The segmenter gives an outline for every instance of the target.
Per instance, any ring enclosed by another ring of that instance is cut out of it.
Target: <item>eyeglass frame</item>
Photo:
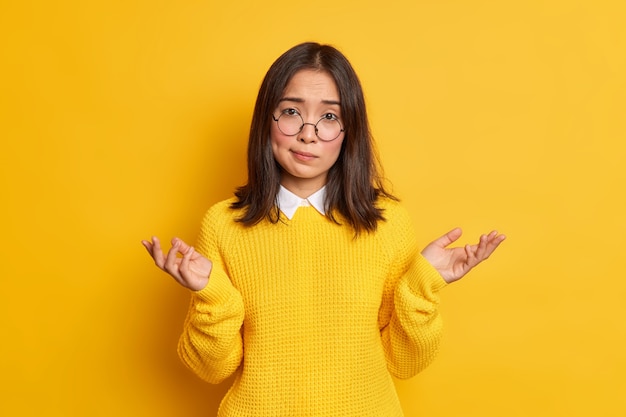
[[[300,118],[302,120],[302,124],[297,132],[293,134],[288,134],[283,132],[280,128],[278,124],[279,118],[286,114],[281,112],[277,119],[272,112],[272,119],[277,123],[277,127],[281,133],[287,136],[295,136],[301,133],[305,125],[309,125],[313,126],[315,131],[316,137],[320,140],[324,142],[331,142],[337,139],[345,130],[340,120],[339,119],[335,119],[340,126],[340,130],[336,137],[332,139],[325,139],[321,138],[318,134],[318,130],[317,126],[321,121],[325,119],[325,117],[321,117],[315,124],[309,122],[305,122],[301,114],[296,113]]]

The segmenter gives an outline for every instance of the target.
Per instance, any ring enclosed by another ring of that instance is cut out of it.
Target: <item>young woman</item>
[[[271,66],[260,88],[251,125],[248,152],[248,182],[237,190],[234,197],[210,207],[202,223],[196,250],[176,237],[166,255],[157,237],[142,242],[158,266],[191,291],[191,303],[178,348],[182,361],[204,380],[217,384],[236,372],[233,385],[221,404],[218,416],[376,416],[403,416],[391,377],[410,378],[426,367],[436,356],[442,331],[438,292],[449,283],[459,279],[496,249],[505,237],[495,232],[482,236],[476,245],[448,248],[462,233],[456,228],[418,251],[409,215],[384,188],[378,173],[361,85],[349,61],[334,47],[306,42],[287,51]]]

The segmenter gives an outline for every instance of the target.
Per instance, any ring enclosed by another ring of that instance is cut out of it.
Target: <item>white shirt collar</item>
[[[291,220],[299,206],[313,206],[320,214],[325,215],[325,194],[326,196],[325,186],[308,197],[303,199],[291,192],[281,185],[279,191],[277,200],[280,211],[290,220]]]

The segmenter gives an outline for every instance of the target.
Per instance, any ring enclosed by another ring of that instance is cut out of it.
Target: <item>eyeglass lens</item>
[[[327,141],[331,141],[337,138],[343,129],[339,121],[335,118],[329,117],[322,117],[315,125],[316,134],[320,140]],[[293,114],[283,113],[276,120],[280,131],[284,134],[289,136],[293,136],[299,133],[303,128],[305,123],[302,118],[298,113]]]

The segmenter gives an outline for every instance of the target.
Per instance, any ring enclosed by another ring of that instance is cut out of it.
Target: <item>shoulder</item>
[[[231,208],[232,203],[236,200],[235,196],[218,202],[211,206],[205,213],[202,222],[203,229],[208,228],[216,229],[235,224],[237,219],[240,215],[240,210]]]
[[[198,250],[205,255],[208,253],[213,253],[211,248],[227,245],[241,233],[242,224],[236,221],[239,216],[240,210],[234,209],[230,207],[235,198],[234,197],[219,202],[210,207],[205,213],[202,219],[198,237]]]
[[[404,205],[403,205],[397,200],[386,197],[380,197],[376,203],[377,207],[380,209],[385,220],[379,224],[384,228],[386,226],[394,228],[399,227],[412,227],[412,222],[410,214]]]
[[[206,214],[208,215],[223,216],[227,216],[234,213],[239,210],[231,209],[231,205],[236,201],[236,197],[230,197],[230,198],[220,201],[214,204],[207,210]]]
[[[384,246],[392,253],[403,252],[415,252],[416,242],[415,230],[411,215],[404,205],[402,205],[399,201],[384,197],[380,197],[377,202],[377,207],[381,209],[385,220],[380,222],[377,229],[376,234]]]

